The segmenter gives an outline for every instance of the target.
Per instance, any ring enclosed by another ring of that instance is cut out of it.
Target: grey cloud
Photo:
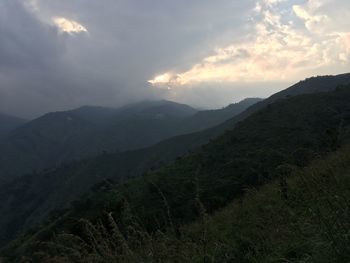
[[[10,112],[27,117],[33,117],[48,111],[59,110],[76,107],[85,104],[94,104],[116,106],[145,98],[157,98],[165,95],[147,84],[147,80],[158,74],[170,69],[181,70],[188,68],[196,61],[210,53],[216,45],[228,43],[239,36],[246,22],[244,14],[252,9],[255,1],[240,1],[224,0],[220,1],[202,0],[184,1],[156,0],[152,1],[130,0],[38,0],[38,11],[30,10],[22,4],[27,0],[3,0],[0,6],[0,111]],[[87,28],[90,33],[70,35],[60,33],[50,20],[56,16],[76,20]],[[198,98],[195,93],[192,98]]]
[[[61,52],[63,47],[61,42],[57,35],[57,29],[52,26],[46,25],[37,20],[33,15],[29,13],[19,1],[15,0],[3,0],[0,6],[0,65],[1,69],[12,68],[35,67],[44,66],[51,60],[56,59]]]

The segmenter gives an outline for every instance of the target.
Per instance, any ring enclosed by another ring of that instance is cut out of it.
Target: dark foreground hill
[[[0,218],[0,235],[2,243],[12,238],[15,233],[21,230],[26,229],[41,220],[47,217],[48,213],[55,209],[64,207],[69,202],[74,200],[87,191],[95,184],[112,177],[114,181],[122,181],[129,177],[136,177],[169,163],[177,157],[181,156],[221,134],[226,130],[233,129],[237,123],[260,109],[272,107],[274,101],[282,100],[281,105],[289,93],[289,89],[282,92],[283,96],[273,96],[256,106],[251,107],[246,111],[231,119],[223,124],[201,132],[177,137],[167,140],[147,149],[116,154],[106,154],[62,167],[49,170],[43,173],[35,173],[31,175],[21,177],[1,187],[0,192],[0,213],[7,216]],[[250,127],[247,131],[245,140],[248,141],[253,132],[257,132],[257,127],[265,127],[262,124],[251,122]],[[307,80],[298,84],[300,94],[304,86],[309,86],[313,83],[319,83],[319,78]],[[280,137],[277,131],[274,138],[271,134],[265,134],[264,140],[269,141]],[[321,77],[331,83],[334,83],[334,79],[338,79],[338,75],[333,77]],[[288,117],[281,113],[276,120],[272,119],[269,121],[283,120]],[[296,116],[290,120],[290,125],[295,125]],[[292,113],[296,114],[300,111],[295,106]],[[328,90],[333,90],[336,86],[328,86]],[[301,146],[299,141],[292,147]],[[289,136],[295,127],[291,131],[285,130]],[[247,161],[244,156],[242,160],[243,164]],[[266,154],[261,152],[262,160]],[[221,152],[225,148],[214,150]],[[328,105],[326,99],[324,105]],[[304,110],[305,105],[300,108]],[[287,141],[293,139],[288,137]]]
[[[0,113],[0,139],[5,137],[12,131],[25,123],[26,121],[23,119],[5,114]]]
[[[19,247],[9,248],[15,254],[24,249],[31,253],[37,249],[35,240],[51,240],[53,233],[62,231],[80,236],[80,218],[85,218],[94,223],[103,223],[104,214],[109,212],[119,221],[125,210],[130,210],[145,229],[152,232],[160,229],[173,228],[176,233],[180,234],[180,226],[197,218],[200,214],[213,212],[226,205],[235,198],[240,197],[251,187],[259,187],[277,178],[281,178],[282,195],[287,195],[285,177],[296,167],[303,167],[313,159],[318,158],[348,143],[350,138],[350,86],[339,88],[332,92],[297,96],[273,103],[239,123],[233,130],[226,133],[189,156],[179,159],[174,163],[157,171],[148,173],[142,177],[133,179],[114,185],[108,180],[98,186],[94,192],[74,204],[69,210],[57,212],[46,226],[19,241]],[[100,166],[85,172],[95,174],[101,172]],[[27,189],[18,187],[12,189],[25,193]],[[61,176],[69,176],[69,169],[65,173],[61,171]],[[6,202],[9,207],[14,205],[11,201]],[[128,227],[124,225],[121,231],[127,231]]]
[[[199,195],[196,200],[199,217],[196,222],[183,226],[176,231],[171,227],[154,232],[147,231],[132,210],[125,204],[122,215],[111,213],[102,215],[99,223],[83,219],[72,221],[75,230],[67,233],[58,231],[56,236],[48,242],[35,243],[35,239],[47,240],[48,228],[33,236],[31,241],[28,237],[20,238],[2,251],[5,263],[25,255],[22,259],[37,262],[80,262],[84,263],[99,262],[218,262],[300,262],[339,263],[348,262],[350,255],[349,235],[350,231],[349,213],[350,207],[350,148],[346,148],[314,162],[305,169],[294,167],[290,175],[286,177],[284,187],[279,179],[259,189],[249,189],[243,197],[232,202],[214,215],[208,215]],[[54,222],[59,225],[61,220]]]

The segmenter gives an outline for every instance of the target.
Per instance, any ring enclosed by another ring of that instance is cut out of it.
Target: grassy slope
[[[287,180],[287,195],[285,199],[279,180],[258,190],[251,189],[241,201],[235,201],[227,207],[213,216],[203,218],[203,221],[188,226],[183,229],[183,238],[174,240],[179,251],[183,251],[182,261],[191,262],[202,262],[206,259],[210,261],[222,262],[347,262],[350,257],[350,147],[331,155],[326,159],[318,160],[304,170],[297,170]],[[163,255],[171,254],[171,249]]]
[[[114,255],[114,260],[137,262],[141,259],[151,262],[296,262],[348,262],[350,254],[350,147],[329,156],[325,159],[318,160],[305,169],[296,169],[292,175],[286,181],[287,194],[285,198],[279,179],[259,189],[250,189],[242,199],[234,201],[222,210],[211,216],[203,212],[201,219],[180,229],[181,234],[178,238],[170,231],[164,234],[156,234],[146,239],[141,249],[134,246],[131,241],[136,237],[131,235],[127,236],[128,244],[132,251],[131,256],[124,252],[124,257]]]
[[[319,262],[348,262],[350,255],[350,148],[348,147],[314,163],[305,169],[297,169],[286,180],[287,197],[285,197],[279,181],[273,182],[259,189],[250,189],[242,199],[233,202],[223,209],[213,215],[209,216],[202,209],[201,218],[195,223],[181,227],[177,235],[170,229],[166,232],[159,232],[152,234],[146,233],[131,213],[125,213],[123,217],[116,222],[106,215],[113,230],[104,229],[85,221],[79,221],[83,225],[86,233],[79,237],[63,234],[57,236],[54,242],[40,244],[41,253],[37,251],[30,262],[177,262]],[[127,221],[131,231],[119,232]]]

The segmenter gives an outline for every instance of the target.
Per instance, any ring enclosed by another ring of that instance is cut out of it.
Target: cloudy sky
[[[208,108],[219,107],[246,97],[265,97],[299,80],[313,75],[334,74],[350,72],[350,0],[246,0],[242,1],[224,0],[41,0],[0,0],[0,111],[31,118],[49,111],[63,110],[84,105],[96,105],[117,106],[144,99],[168,99]]]

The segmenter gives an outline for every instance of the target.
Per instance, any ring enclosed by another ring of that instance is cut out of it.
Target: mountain
[[[33,230],[7,248],[8,254],[33,256],[33,252],[44,252],[43,247],[49,244],[54,245],[55,249],[44,250],[48,254],[53,253],[54,256],[65,256],[69,254],[56,254],[60,249],[55,244],[57,235],[76,240],[86,240],[84,245],[89,244],[98,233],[93,224],[99,224],[98,229],[107,233],[111,227],[118,223],[119,237],[139,232],[129,230],[136,226],[131,222],[138,222],[144,230],[152,232],[171,228],[173,234],[181,237],[181,226],[227,205],[234,199],[240,197],[251,188],[259,188],[275,179],[279,178],[280,193],[283,198],[290,198],[293,202],[297,200],[295,196],[289,196],[287,183],[284,178],[295,169],[306,166],[313,160],[329,154],[350,142],[350,85],[327,92],[294,96],[274,102],[239,123],[231,130],[185,157],[179,158],[173,163],[143,176],[115,183],[107,179],[95,187],[93,191],[80,200],[73,203],[69,210],[57,211],[45,225],[37,230]],[[124,156],[124,160],[119,157],[109,155],[93,160],[94,164],[87,162],[85,169],[74,170],[82,164],[77,164],[55,171],[40,175],[38,183],[45,185],[53,177],[71,182],[75,176],[79,177],[78,170],[87,178],[112,172],[112,179],[117,180],[126,171],[120,170],[129,158]],[[28,187],[31,183],[27,176],[26,182],[14,183],[7,194],[0,191],[3,195],[12,196],[1,202],[2,208],[7,207],[8,212],[19,206],[14,197],[17,191],[30,207],[35,207],[35,202],[46,200],[35,195]],[[25,215],[19,215],[12,221],[23,226],[27,223],[23,219],[33,215],[33,210],[28,209]],[[322,169],[321,179],[327,181],[324,177],[328,172]],[[75,243],[77,247],[83,249],[83,243]],[[41,188],[48,192],[50,187]],[[115,216],[115,221],[111,221],[111,216]],[[105,164],[111,165],[114,160],[114,168]],[[74,189],[80,188],[78,183]],[[37,253],[38,258],[43,254]],[[301,206],[300,211],[305,211]]]
[[[47,114],[26,124],[12,132],[8,138],[0,143],[0,180],[9,180],[15,176],[58,166],[62,164],[108,152],[120,152],[147,147],[167,138],[208,128],[224,121],[240,113],[253,104],[259,99],[249,99],[223,109],[200,112],[186,105],[168,101],[146,101],[129,105],[118,109],[90,106],[85,106],[71,111],[57,112]]]
[[[176,135],[176,130],[180,121],[198,112],[189,106],[166,101],[159,102],[145,102],[131,105],[117,109],[87,106],[71,111],[49,113],[22,126],[15,130],[4,140],[0,144],[0,178],[4,179],[58,165],[74,160],[92,156],[105,152],[117,152],[149,146],[162,140]]]
[[[97,124],[108,124],[111,122],[121,121],[127,119],[140,117],[149,118],[156,118],[160,119],[165,118],[186,118],[195,114],[198,111],[187,105],[165,100],[158,101],[143,101],[136,103],[130,104],[120,108],[109,108],[94,106],[84,106],[72,111],[75,115],[87,121]]]
[[[109,178],[113,178],[118,181],[122,181],[130,177],[137,177],[148,171],[153,170],[170,163],[176,159],[192,152],[198,147],[217,137],[226,131],[231,130],[241,121],[262,109],[270,107],[274,102],[283,101],[294,96],[289,96],[297,86],[299,94],[305,87],[309,87],[313,84],[318,85],[320,79],[326,80],[327,84],[332,82],[335,86],[327,86],[327,90],[333,90],[339,85],[350,80],[350,74],[337,76],[308,79],[272,96],[264,101],[255,104],[242,113],[219,125],[203,131],[175,137],[161,142],[151,147],[139,150],[113,154],[105,154],[92,158],[51,169],[42,173],[34,173],[30,175],[21,177],[0,187],[0,213],[8,215],[0,220],[0,227],[4,232],[0,233],[3,240],[9,240],[20,226],[24,229],[43,219],[54,209],[61,208],[87,191],[95,184]],[[251,129],[255,130],[253,123]],[[12,204],[16,204],[15,210]],[[318,91],[316,87],[312,90]],[[310,88],[306,88],[307,93]]]
[[[159,146],[155,148],[168,148],[170,143],[174,148],[174,152],[170,151],[163,152],[159,150],[160,154],[154,155],[153,159],[160,158],[160,163],[185,153],[190,149],[202,144],[219,135],[225,130],[234,128],[235,124],[257,111],[278,100],[299,94],[331,91],[338,85],[350,83],[350,73],[333,76],[321,76],[309,78],[294,85],[287,89],[275,94],[267,99],[257,103],[241,113],[240,111],[235,112],[236,116],[222,124],[208,130],[211,126],[227,120],[229,110],[225,109],[217,111],[206,111],[195,114],[193,110],[189,110],[195,115],[179,121],[165,123],[158,119],[161,115],[153,115],[152,123],[139,115],[146,106],[155,109],[170,102],[165,101],[157,102],[144,102],[124,107],[119,111],[117,123],[108,128],[98,129],[82,127],[84,133],[72,138],[65,144],[58,143],[61,147],[58,155],[46,154],[46,149],[56,149],[56,143],[50,144],[56,139],[48,137],[48,145],[42,142],[43,138],[28,138],[26,132],[13,137],[5,143],[0,143],[1,149],[0,156],[0,182],[7,178],[59,165],[72,160],[94,156],[102,152],[112,152],[130,150],[149,146],[167,138],[182,134],[191,133],[202,129],[204,132],[186,137],[176,138],[172,142],[165,142],[166,147]],[[104,119],[111,120],[108,116],[114,113],[110,109],[98,108],[99,113],[92,113],[97,107],[84,107],[76,111],[78,117],[89,122],[99,122]],[[119,117],[124,113],[130,117],[134,117],[119,123]],[[62,136],[67,142],[67,137],[63,131]],[[40,146],[36,145],[36,140],[40,140]],[[95,116],[95,119],[91,120],[89,116]],[[146,127],[145,134],[141,131]],[[18,166],[18,160],[23,162]],[[44,154],[40,152],[43,147]],[[31,149],[36,149],[34,153]]]
[[[345,85],[350,84],[350,73],[346,73],[346,74],[311,77],[297,83],[286,89],[276,93],[264,100],[255,104],[249,108],[241,114],[223,124],[227,128],[234,126],[238,122],[251,114],[260,110],[264,108],[270,104],[280,100],[298,95],[305,94],[310,94],[323,92],[327,92],[331,91],[335,89],[340,85]],[[221,127],[218,129],[222,129],[225,127]]]
[[[6,136],[12,131],[25,123],[26,121],[23,119],[5,114],[1,113],[0,114],[0,138],[2,138]]]

